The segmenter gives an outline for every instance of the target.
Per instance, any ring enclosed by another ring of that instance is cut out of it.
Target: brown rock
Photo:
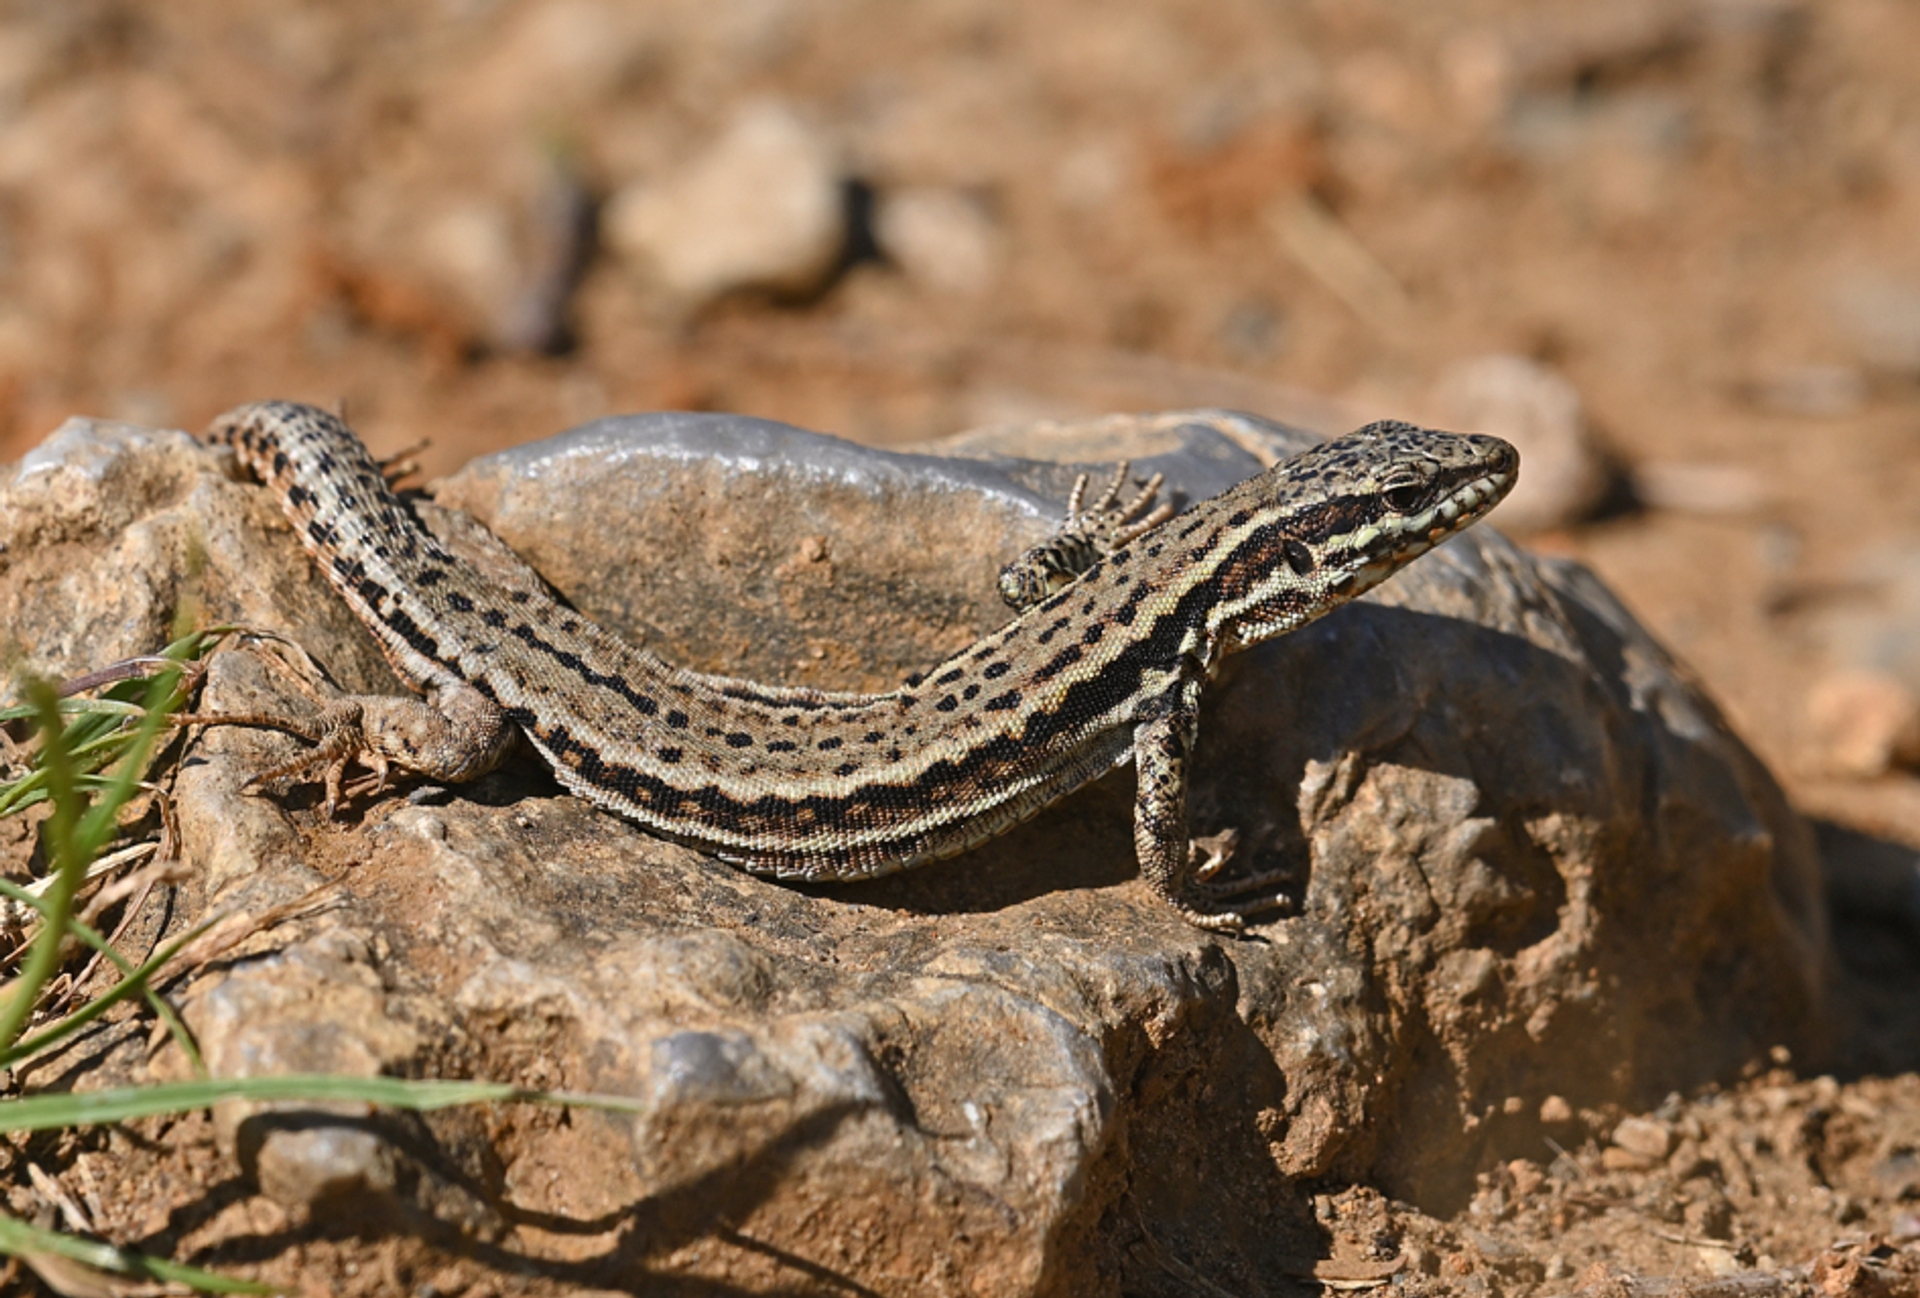
[[[1208,696],[1193,802],[1196,833],[1242,830],[1240,868],[1292,867],[1298,911],[1235,941],[1184,926],[1135,879],[1125,773],[959,860],[864,885],[802,890],[740,874],[565,797],[527,763],[425,806],[382,798],[334,828],[314,822],[310,792],[242,798],[239,780],[293,746],[284,738],[225,729],[197,742],[175,780],[184,855],[202,871],[183,911],[281,901],[337,878],[340,904],[273,933],[268,951],[209,971],[186,1000],[208,1061],[222,1074],[315,1067],[472,1076],[641,1097],[640,1117],[498,1109],[404,1122],[385,1114],[246,1112],[221,1121],[244,1166],[298,1216],[346,1200],[484,1235],[511,1208],[612,1225],[564,1240],[567,1256],[602,1255],[597,1283],[721,1276],[733,1286],[792,1284],[778,1257],[796,1256],[881,1293],[1060,1292],[1076,1274],[1132,1275],[1134,1221],[1205,1244],[1233,1285],[1282,1267],[1311,1212],[1300,1178],[1360,1174],[1430,1205],[1464,1201],[1459,1169],[1538,1150],[1529,1118],[1547,1106],[1651,1103],[1784,1043],[1813,1057],[1828,953],[1812,844],[1764,771],[1639,627],[1583,568],[1533,559],[1482,528],[1316,627],[1240,656]],[[992,570],[1057,518],[1072,469],[1027,461],[889,455],[761,421],[719,416],[649,416],[603,423],[472,466],[439,493],[482,514],[580,606],[689,666],[841,688],[890,684],[997,621]],[[0,489],[0,613],[41,670],[66,673],[157,644],[185,588],[196,583],[209,614],[287,629],[357,688],[383,674],[364,635],[317,581],[264,497],[181,437],[75,423]],[[1190,496],[1213,492],[1300,438],[1250,417],[1202,413],[1102,422],[1097,436]],[[202,706],[250,709],[280,685],[239,652],[217,658]],[[767,1252],[681,1248],[726,1226]],[[496,553],[493,580],[532,580]]]
[[[1609,1146],[1600,1151],[1601,1166],[1608,1171],[1625,1172],[1642,1171],[1653,1165],[1650,1161],[1638,1153],[1616,1146]]]

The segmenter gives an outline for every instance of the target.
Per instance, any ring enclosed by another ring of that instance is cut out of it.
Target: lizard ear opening
[[[1315,557],[1307,546],[1297,539],[1289,538],[1282,543],[1282,553],[1288,565],[1296,575],[1304,577],[1312,572],[1316,565]]]

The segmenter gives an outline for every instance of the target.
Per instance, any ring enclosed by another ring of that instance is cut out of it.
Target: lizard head
[[[1258,475],[1228,495],[1239,498],[1227,521],[1227,530],[1244,529],[1226,548],[1212,628],[1225,649],[1251,644],[1305,624],[1380,583],[1404,565],[1481,518],[1506,496],[1517,478],[1518,454],[1510,444],[1496,437],[1441,432],[1385,420],[1313,448]]]

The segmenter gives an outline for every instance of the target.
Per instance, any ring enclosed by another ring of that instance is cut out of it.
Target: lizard
[[[852,881],[886,874],[971,850],[1118,765],[1135,764],[1134,841],[1142,878],[1181,916],[1205,930],[1241,931],[1247,919],[1229,904],[1253,885],[1216,880],[1227,851],[1209,851],[1189,838],[1186,793],[1203,689],[1225,656],[1300,627],[1342,606],[1487,513],[1514,485],[1519,455],[1504,440],[1381,421],[1280,462],[1171,518],[1129,522],[1151,493],[1115,507],[1120,481],[1088,512],[1074,507],[1056,542],[1000,585],[1021,610],[1003,626],[887,693],[833,692],[691,672],[622,640],[534,586],[483,580],[431,536],[345,421],[317,407],[274,401],[245,405],[216,418],[206,435],[275,493],[312,561],[378,642],[399,677],[424,697],[351,695],[329,703],[312,725],[259,716],[189,715],[181,721],[268,725],[305,736],[315,748],[248,781],[249,787],[323,766],[329,818],[349,761],[369,768],[363,786],[379,793],[393,766],[442,784],[471,780],[497,767],[523,736],[567,790],[658,835],[759,874],[795,881]]]

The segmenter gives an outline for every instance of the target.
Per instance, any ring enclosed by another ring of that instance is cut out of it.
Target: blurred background
[[[1177,406],[1230,405],[1331,433],[1385,415],[1504,432],[1524,443],[1526,488],[1497,519],[1539,548],[1587,560],[1694,670],[1811,812],[1885,841],[1919,844],[1920,595],[1920,7],[1897,0],[1622,0],[1618,3],[1152,0],[1017,5],[986,0],[444,0],[420,4],[69,0],[0,10],[0,458],[16,458],[74,413],[193,428],[228,406],[269,395],[343,406],[379,450],[431,437],[430,471],[612,411],[726,408],[892,445],[985,423]]]

